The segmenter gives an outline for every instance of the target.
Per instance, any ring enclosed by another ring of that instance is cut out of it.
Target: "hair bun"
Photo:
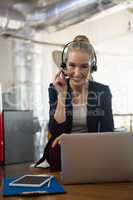
[[[72,40],[75,41],[82,41],[87,43],[91,43],[90,42],[87,36],[83,35],[78,35]]]

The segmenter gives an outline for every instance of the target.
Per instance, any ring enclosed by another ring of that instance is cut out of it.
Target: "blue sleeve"
[[[104,132],[110,132],[114,131],[114,124],[112,110],[112,96],[109,88],[108,85],[105,89],[105,92],[103,100],[103,111],[104,109],[103,117],[101,119],[101,131]]]
[[[50,132],[54,138],[58,137],[61,134],[65,132],[66,126],[66,121],[62,123],[58,123],[54,118],[54,114],[56,109],[57,103],[57,96],[58,94],[53,84],[50,84],[50,87],[48,88],[49,96],[49,107],[50,105],[49,112],[49,120],[48,127]]]

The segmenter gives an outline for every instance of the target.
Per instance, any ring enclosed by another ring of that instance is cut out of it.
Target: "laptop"
[[[105,133],[83,133],[65,134],[61,141],[61,174],[62,182],[65,184],[94,183],[114,182],[127,181],[133,181],[133,133],[115,132],[107,132]]]

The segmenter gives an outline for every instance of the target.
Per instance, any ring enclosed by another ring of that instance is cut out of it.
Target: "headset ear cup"
[[[95,64],[94,71],[97,71],[97,64]]]
[[[92,72],[97,71],[97,65],[95,61],[93,61],[91,65],[91,73],[94,73]]]
[[[93,55],[94,53],[93,57],[94,55],[91,65],[91,73],[94,73],[92,72],[97,71],[97,58],[95,50],[93,46],[92,45],[93,49]]]

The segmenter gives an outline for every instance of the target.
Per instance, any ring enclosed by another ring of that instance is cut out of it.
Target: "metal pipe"
[[[105,0],[80,0],[63,0],[48,6],[35,8],[34,10],[27,15],[27,21],[28,25],[39,29],[40,28],[48,28],[52,30],[58,30],[66,27],[71,24],[76,23],[83,20],[96,12],[100,11],[99,10],[99,9],[109,7],[109,5],[112,5],[112,0],[105,1]]]
[[[24,15],[20,12],[14,9],[10,8],[2,8],[1,6],[0,11],[0,28],[2,28],[4,30],[18,30],[24,27],[25,23],[25,19]]]

